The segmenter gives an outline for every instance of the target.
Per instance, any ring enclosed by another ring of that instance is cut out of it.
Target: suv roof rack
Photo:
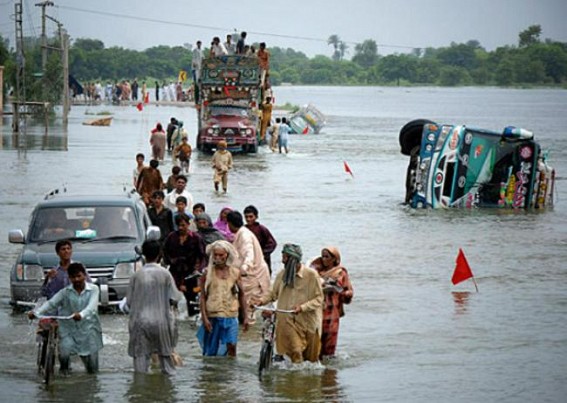
[[[52,198],[59,194],[60,192],[59,188],[56,188],[47,193],[44,197],[44,200],[47,200]],[[61,193],[66,193],[67,191],[66,185],[63,185],[63,189]]]

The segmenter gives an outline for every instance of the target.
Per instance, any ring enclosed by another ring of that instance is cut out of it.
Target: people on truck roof
[[[220,42],[220,38],[218,37],[214,37],[211,46],[211,56],[215,56],[216,57],[228,55],[228,52],[226,48],[223,43]]]
[[[240,38],[237,43],[236,46],[236,54],[240,54],[241,55],[245,54],[245,41],[247,34],[246,32],[241,32]]]
[[[228,55],[232,55],[236,54],[236,45],[233,41],[232,43],[232,36],[231,34],[227,34],[226,37],[226,41],[224,44],[225,47],[228,53]]]

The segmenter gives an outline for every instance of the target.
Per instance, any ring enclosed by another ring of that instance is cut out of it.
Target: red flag
[[[346,161],[343,161],[344,168],[345,172],[349,174],[353,177],[354,177],[354,175],[352,171]]]
[[[149,93],[148,91],[145,95],[144,99],[144,103],[147,104],[149,104]]]
[[[307,126],[303,129],[302,134],[304,134],[304,135],[309,133],[309,127]]]
[[[458,255],[456,259],[456,266],[452,278],[452,283],[455,285],[461,282],[470,278],[474,278],[473,274],[466,258],[462,249],[459,249]]]
[[[136,108],[140,111],[144,110],[143,109],[143,105],[142,102],[139,102],[136,106]]]

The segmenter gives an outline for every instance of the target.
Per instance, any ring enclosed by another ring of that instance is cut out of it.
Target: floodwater
[[[328,115],[328,123],[321,135],[291,136],[289,156],[261,149],[258,155],[236,156],[227,195],[214,194],[208,155],[195,155],[189,185],[195,201],[204,202],[213,218],[226,205],[242,210],[248,203],[258,206],[261,221],[269,227],[279,243],[292,242],[302,245],[306,259],[316,256],[324,245],[338,245],[355,287],[355,297],[341,323],[337,360],[317,365],[275,367],[262,382],[255,373],[260,344],[259,325],[240,337],[237,360],[201,358],[195,338],[195,327],[183,320],[178,350],[186,363],[172,379],[157,375],[135,376],[127,352],[127,316],[102,315],[105,347],[101,352],[101,373],[88,377],[77,361],[71,378],[57,378],[52,390],[45,391],[36,375],[33,328],[23,314],[12,314],[9,301],[9,270],[21,247],[6,242],[9,229],[25,228],[32,208],[50,189],[66,187],[69,192],[117,193],[130,186],[136,152],[149,154],[148,133],[158,120],[165,124],[172,115],[184,121],[193,143],[197,127],[194,109],[148,105],[141,113],[134,107],[89,106],[73,107],[67,132],[56,121],[46,137],[42,127],[29,122],[26,136],[12,137],[7,117],[3,122],[0,147],[0,295],[1,401],[160,401],[243,401],[526,402],[563,402],[567,393],[567,209],[564,193],[567,171],[567,90],[505,90],[501,89],[276,87],[276,103],[313,103]],[[415,211],[402,206],[407,158],[399,153],[398,129],[414,117],[491,129],[512,125],[532,130],[558,172],[556,208],[547,212],[460,211]],[[476,276],[480,293],[469,280],[454,287],[450,281],[458,249],[462,247]],[[81,126],[82,121],[103,110],[114,113],[111,127]],[[343,159],[352,167],[354,179],[343,171]],[[167,176],[172,164],[166,161],[161,171]],[[280,247],[271,260],[279,262]]]

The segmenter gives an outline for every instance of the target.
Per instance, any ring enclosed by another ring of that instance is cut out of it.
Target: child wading
[[[212,158],[212,166],[214,170],[214,176],[213,178],[215,190],[218,191],[219,189],[219,183],[222,181],[223,190],[226,194],[228,183],[228,171],[232,169],[233,163],[232,154],[226,149],[227,145],[226,141],[222,140],[217,144],[217,150],[214,154]]]

